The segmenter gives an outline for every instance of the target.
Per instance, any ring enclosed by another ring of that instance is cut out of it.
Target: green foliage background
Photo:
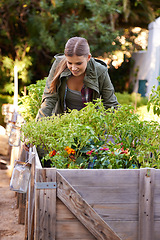
[[[17,65],[19,76],[19,95],[23,91],[24,87],[32,83],[36,83],[37,80],[42,79],[47,76],[55,55],[56,54],[63,51],[66,41],[71,37],[76,35],[84,37],[88,39],[91,49],[92,55],[96,57],[107,53],[109,57],[113,50],[129,48],[120,44],[119,40],[124,32],[131,32],[126,29],[137,26],[147,28],[149,23],[160,15],[160,3],[156,0],[133,0],[82,0],[78,1],[70,0],[1,0],[0,3],[0,90],[0,94],[2,94],[9,103],[7,95],[13,96],[14,87],[13,89],[14,66]],[[116,91],[122,93],[126,88],[126,83],[129,75],[127,70],[131,67],[127,63],[120,69],[110,69],[111,78]],[[128,51],[133,51],[137,46],[133,43],[134,35],[126,34],[131,47]],[[0,99],[0,108],[4,100]]]
[[[47,76],[55,54],[63,51],[66,41],[73,36],[81,36],[87,38],[91,47],[92,56],[96,57],[102,55],[112,53],[113,50],[120,49],[120,44],[119,39],[122,34],[124,29],[133,26],[138,26],[147,28],[148,24],[158,16],[160,7],[156,0],[149,1],[145,0],[125,1],[127,0],[82,0],[78,1],[72,0],[23,0],[1,0],[0,5],[0,12],[1,16],[0,21],[0,93],[10,93],[13,91],[13,68],[15,64],[18,66],[19,76],[19,92],[22,92],[24,86],[31,83],[35,83],[38,79],[42,79]],[[132,43],[134,42],[130,39]]]

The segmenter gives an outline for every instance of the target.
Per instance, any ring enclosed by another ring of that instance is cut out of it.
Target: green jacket
[[[118,103],[117,99],[114,93],[114,88],[112,84],[108,73],[108,69],[106,64],[103,61],[92,58],[91,58],[87,65],[86,74],[84,78],[84,85],[89,88],[93,89],[93,100],[99,98],[101,98],[106,109],[111,107],[115,107],[119,104]],[[55,93],[50,93],[50,85],[52,81],[57,64],[59,63],[63,56],[64,55],[56,55],[55,57],[56,59],[53,64],[49,73],[49,75],[47,79],[46,84],[42,98],[42,103],[37,115],[37,119],[38,119],[45,116],[51,116],[54,111],[55,114],[59,114],[64,112],[64,104],[65,98],[64,100],[67,78],[72,75],[70,71],[67,67],[61,74],[59,83],[57,87],[57,92]]]

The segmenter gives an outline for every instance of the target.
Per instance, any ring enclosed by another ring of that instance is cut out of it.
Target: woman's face
[[[77,56],[75,55],[71,57],[67,56],[66,55],[67,65],[68,69],[71,71],[74,76],[79,76],[83,74],[86,70],[87,64],[91,57],[90,53],[88,56],[89,57],[81,56]]]

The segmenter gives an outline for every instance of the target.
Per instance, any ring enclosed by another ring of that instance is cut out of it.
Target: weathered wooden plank
[[[76,186],[72,185],[75,189],[90,205],[92,204],[101,203],[99,204],[108,203],[138,203],[139,201],[138,195],[139,196],[138,188],[133,188],[129,186],[125,187],[121,186],[113,187],[96,187],[80,186]]]
[[[148,240],[154,239],[154,230],[153,232],[154,226],[154,205],[153,207],[154,199],[154,169],[140,169],[140,176],[139,195],[139,232],[138,239],[141,240],[143,239]]]
[[[33,240],[34,238],[34,219],[35,197],[35,155],[36,154],[32,153],[32,158],[31,173],[30,182],[28,190],[28,240]]]
[[[18,224],[23,224],[24,226],[25,222],[25,215],[26,201],[26,193],[19,193],[19,211],[18,220]]]
[[[28,194],[26,194],[26,204],[25,217],[25,235],[24,240],[28,240],[28,209],[29,211],[28,206]]]
[[[154,220],[156,221],[160,221],[160,203],[154,203]]]
[[[65,204],[63,204],[61,200],[57,197],[56,202],[56,220],[59,221],[71,221],[76,219],[75,215],[73,215],[71,211],[67,208]]]
[[[159,169],[155,169],[155,189],[156,187],[159,188],[160,186],[160,170]]]
[[[121,239],[126,240],[137,240],[138,238],[138,230],[137,232],[138,226],[138,222],[136,221],[107,221],[110,226],[111,226],[114,231],[116,231],[121,238]],[[154,240],[152,237],[150,240]],[[146,239],[142,239],[140,240],[144,240]]]
[[[91,205],[98,214],[102,217],[105,222],[112,221],[119,221],[117,220],[124,221],[138,221],[138,209],[139,205],[137,204],[112,204],[102,205],[98,204],[96,205]],[[67,207],[57,198],[57,210],[56,215],[57,221],[63,221],[68,220],[66,221],[71,221],[75,219],[75,217]]]
[[[114,221],[118,220],[133,221],[138,221],[138,211],[139,205],[137,204],[126,204],[120,203],[122,204],[94,204],[90,206],[102,217],[102,218],[105,222],[113,220]],[[57,200],[57,210],[56,217],[57,215],[57,220],[74,220],[72,219],[76,217],[68,210],[64,204],[61,204],[61,202],[58,198]]]
[[[76,218],[75,220],[77,221],[57,221],[56,227],[56,240],[63,239],[69,239],[67,240],[73,239],[73,240],[77,239],[95,240],[96,238],[79,222]]]
[[[38,154],[35,146],[33,146],[33,152],[35,155],[36,163],[35,161],[36,167],[36,169],[41,168],[42,170],[42,167]]]
[[[157,187],[157,185],[154,189],[154,201],[157,205],[158,204],[160,203],[160,187]]]
[[[80,186],[104,187],[106,186],[111,187],[122,186],[123,184],[123,187],[128,186],[133,187],[133,186],[137,187],[139,183],[138,181],[139,177],[139,171],[137,168],[136,170],[130,169],[58,169],[58,172],[72,185],[77,186],[82,185]]]
[[[22,142],[20,147],[19,154],[19,161],[24,162],[28,159],[28,156],[30,154],[26,151],[25,150],[23,147]]]
[[[56,240],[61,239],[90,239],[95,240],[95,238],[84,226],[71,212],[62,202],[61,200],[57,198],[56,205],[57,206],[56,213],[56,220],[57,218],[56,227]]]
[[[159,240],[160,238],[160,221],[156,221],[154,225],[154,239],[152,240]]]
[[[35,240],[41,240],[39,239],[48,240],[55,240],[55,236],[56,228],[55,230],[56,222],[56,188],[52,189],[45,189],[41,188],[43,189],[36,189],[35,194],[35,212],[36,216],[35,223],[35,230],[36,228],[35,235]],[[56,182],[56,169],[50,168],[50,169],[43,168],[45,169],[37,169],[36,176],[36,183],[40,182],[42,183],[46,182],[47,183],[52,182]]]
[[[118,240],[120,239],[116,233],[110,228],[108,224],[105,223],[105,222],[90,206],[77,192],[63,177],[58,171],[57,173],[57,195],[61,200],[70,210],[84,225],[97,239],[103,239]]]
[[[139,204],[135,203],[137,204],[120,203],[116,204],[109,203],[105,203],[101,204],[99,203],[97,204],[92,204],[91,206],[103,219],[106,223],[109,219],[109,221],[113,220],[112,221],[122,220],[120,221],[138,221],[139,217],[138,216],[139,210],[138,212]]]

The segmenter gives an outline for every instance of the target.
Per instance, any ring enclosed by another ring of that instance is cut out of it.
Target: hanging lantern
[[[23,117],[18,113],[17,118],[17,120],[15,124],[17,127],[21,127],[25,122]]]
[[[12,127],[13,124],[10,122],[9,121],[6,125],[6,135],[9,136],[10,136],[11,131]]]
[[[11,146],[18,147],[20,144],[20,136],[21,132],[20,131],[20,127],[19,127],[14,124],[12,124],[11,133],[10,131],[9,140],[9,145]]]
[[[8,104],[3,104],[2,107],[2,115],[7,115],[9,108]]]
[[[32,166],[28,163],[23,162],[19,161],[15,161],[15,164],[13,169],[11,178],[10,183],[10,190],[17,191],[15,192],[21,193],[25,193],[27,192],[30,176],[30,166]]]
[[[7,123],[11,121],[12,119],[12,113],[11,112],[7,112],[7,113],[4,118],[4,122]]]
[[[3,104],[2,107],[2,115],[7,115],[9,113],[13,113],[14,111],[14,105],[12,104]]]

